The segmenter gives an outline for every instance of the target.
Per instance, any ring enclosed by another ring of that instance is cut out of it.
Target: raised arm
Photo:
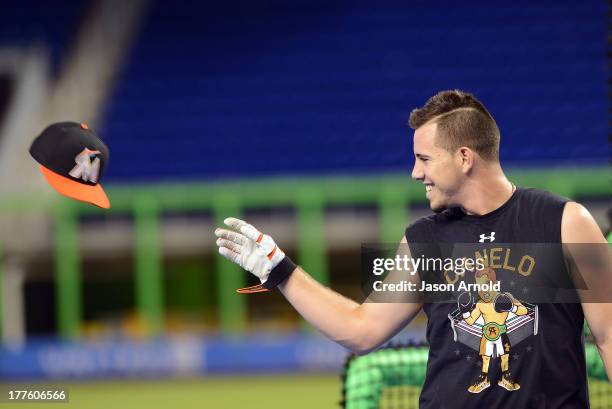
[[[528,312],[527,308],[518,300],[516,299],[513,300],[513,305],[517,307],[516,308],[515,314],[519,316],[524,315],[526,315]]]
[[[356,353],[363,354],[374,349],[389,339],[416,316],[422,305],[421,303],[394,303],[367,302],[360,304],[347,298],[314,280],[308,273],[298,266],[293,269],[278,285],[279,289],[296,310],[310,323],[329,338]],[[265,265],[271,252],[275,249],[272,258],[281,253],[284,259],[284,255],[269,236],[262,234],[258,230],[242,221],[234,222],[230,219],[227,223],[234,231],[218,228],[215,233],[219,238],[217,242],[220,254],[258,276],[263,285],[275,275],[276,265],[270,264],[259,271],[252,268],[257,265]],[[398,252],[410,255],[405,237],[400,244]],[[282,259],[277,261],[277,265],[281,263]],[[259,264],[253,260],[260,260]]]

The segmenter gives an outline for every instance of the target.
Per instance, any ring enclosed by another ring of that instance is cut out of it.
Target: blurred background
[[[518,1],[496,5],[486,1],[262,1],[71,0],[67,1],[3,0],[0,23],[0,383],[43,382],[69,386],[73,407],[145,405],[150,408],[181,407],[336,407],[341,398],[341,370],[349,352],[327,340],[301,320],[279,293],[240,296],[233,290],[255,282],[246,273],[217,256],[213,230],[227,216],[240,216],[275,238],[282,248],[317,279],[353,299],[361,299],[359,267],[362,242],[397,243],[410,221],[430,213],[421,184],[410,182],[412,133],[406,124],[410,112],[440,90],[457,88],[475,93],[496,119],[502,133],[501,160],[514,184],[547,189],[585,203],[604,231],[609,231],[610,185],[608,7],[606,1]],[[67,120],[89,123],[110,148],[110,161],[102,181],[113,207],[107,212],[62,198],[47,186],[27,152],[31,141],[48,123]],[[420,317],[395,338],[395,342],[423,342],[425,317]]]

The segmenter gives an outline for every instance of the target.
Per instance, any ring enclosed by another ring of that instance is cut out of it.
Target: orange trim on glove
[[[272,250],[267,256],[268,259],[271,260],[272,260],[273,257],[277,249],[277,248],[276,244],[275,246]]]
[[[270,291],[261,285],[263,284],[259,284],[253,286],[237,289],[236,292],[242,294],[248,294],[264,292]]]

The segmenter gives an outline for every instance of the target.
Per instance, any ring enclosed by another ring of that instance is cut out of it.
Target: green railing
[[[387,174],[382,176],[310,178],[246,181],[234,182],[159,185],[153,186],[105,186],[112,204],[111,212],[133,215],[135,238],[135,273],[137,310],[153,335],[162,330],[164,304],[162,282],[163,270],[159,231],[160,212],[213,211],[216,225],[221,225],[224,217],[241,215],[245,209],[291,207],[295,209],[297,220],[297,245],[298,263],[322,283],[329,282],[324,235],[325,207],[336,205],[375,205],[379,212],[379,237],[382,242],[398,242],[409,220],[409,208],[411,204],[425,202],[424,188],[420,183],[412,181],[408,174]],[[81,215],[103,213],[100,209],[65,199],[59,199],[53,203],[55,226],[55,263],[57,283],[57,317],[59,333],[66,338],[78,336],[82,313],[80,257],[78,243],[78,220]],[[509,177],[516,185],[542,188],[567,197],[611,197],[611,175],[608,168],[601,168],[515,171],[509,172]],[[245,327],[245,297],[236,295],[234,290],[244,285],[244,277],[233,264],[217,256],[216,266],[219,321],[224,331],[239,331]],[[47,211],[50,204],[34,200],[30,197],[0,198],[0,211],[4,214]]]

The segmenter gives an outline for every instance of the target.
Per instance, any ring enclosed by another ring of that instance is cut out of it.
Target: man
[[[587,386],[582,331],[585,316],[593,333],[609,377],[612,373],[612,309],[610,303],[545,304],[538,306],[540,328],[513,349],[513,375],[502,369],[499,387],[487,389],[481,393],[470,393],[465,386],[466,379],[474,379],[472,386],[482,384],[483,370],[474,380],[475,368],[470,349],[454,341],[448,318],[453,307],[450,303],[417,301],[400,303],[380,302],[357,303],[319,284],[287,258],[271,237],[243,221],[229,217],[225,222],[231,229],[216,229],[220,254],[256,275],[263,283],[240,292],[262,292],[277,287],[302,316],[329,338],[359,354],[365,354],[384,343],[411,321],[423,307],[428,319],[427,339],[430,345],[427,373],[420,399],[420,408],[532,408],[588,408]],[[435,215],[418,220],[407,228],[398,251],[409,255],[417,249],[416,243],[560,243],[605,243],[602,233],[588,211],[581,205],[536,189],[517,188],[506,178],[499,162],[500,133],[493,117],[473,95],[460,91],[443,91],[429,99],[423,108],[412,110],[409,123],[415,131],[413,144],[416,161],[411,176],[424,184],[427,198]],[[567,272],[561,252],[556,260],[542,260],[518,273],[509,266],[498,270],[498,275],[511,274],[517,285],[522,286],[552,271]],[[521,389],[503,387],[504,380],[511,385],[520,380]],[[523,254],[523,259],[530,260],[531,255]],[[567,261],[572,261],[571,255],[566,254]]]

